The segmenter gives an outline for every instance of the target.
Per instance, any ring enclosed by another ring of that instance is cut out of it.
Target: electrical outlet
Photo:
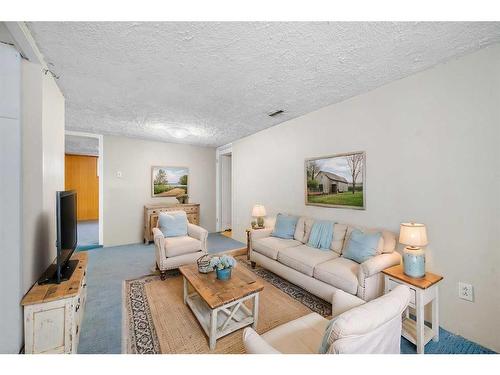
[[[474,298],[473,287],[471,284],[468,284],[463,282],[459,282],[458,284],[459,288],[459,298],[472,302],[473,302]]]

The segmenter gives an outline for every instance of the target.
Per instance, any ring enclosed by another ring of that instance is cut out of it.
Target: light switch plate
[[[122,172],[121,171],[117,171],[116,174],[116,176],[117,178],[121,178],[122,176]]]
[[[458,282],[459,290],[459,298],[472,302],[474,301],[474,295],[473,286],[470,284],[462,282]]]

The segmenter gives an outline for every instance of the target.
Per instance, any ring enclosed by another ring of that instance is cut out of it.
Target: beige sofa
[[[324,339],[325,332],[330,322],[331,328],[324,347],[326,353],[331,354],[400,354],[402,319],[402,314],[407,308],[410,296],[409,288],[404,285],[400,285],[387,294],[374,300],[367,302],[339,290],[334,293],[332,303],[334,307],[331,321],[316,313],[312,313],[277,327],[259,336],[251,327],[244,330],[243,339],[246,352],[250,354],[311,354],[318,353]]]
[[[269,227],[257,230],[251,230],[250,237],[250,258],[252,265],[256,263],[313,294],[327,301],[331,301],[333,294],[336,290],[341,290],[367,301],[382,295],[384,287],[381,271],[386,268],[401,263],[401,257],[396,250],[396,234],[385,230],[370,229],[339,223],[335,224],[332,244],[330,250],[321,250],[307,246],[310,232],[314,222],[313,218],[299,217],[293,239],[283,239],[271,236],[273,228]],[[377,255],[361,264],[355,262],[342,256],[343,251],[349,240],[350,235],[355,228],[368,232],[380,231],[382,235],[377,248]]]
[[[187,225],[187,236],[169,237],[165,237],[158,227],[153,228],[153,232],[155,248],[156,266],[160,270],[161,280],[165,279],[167,270],[174,269],[184,265],[194,263],[199,258],[207,253],[207,243],[208,231],[199,226],[189,223]]]

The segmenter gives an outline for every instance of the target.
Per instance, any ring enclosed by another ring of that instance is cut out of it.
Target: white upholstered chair
[[[402,314],[407,307],[410,296],[409,288],[401,284],[390,292],[374,300],[367,302],[355,296],[339,290],[334,293],[333,300],[332,322],[316,313],[312,313],[277,327],[261,335],[250,328],[245,329],[243,336],[244,345],[247,353],[254,354],[310,354],[319,353],[327,326],[331,322],[331,329],[325,347],[327,354],[399,354],[400,350],[402,319]]]
[[[207,243],[208,231],[200,226],[189,223],[187,225],[187,236],[165,237],[158,227],[153,228],[153,232],[155,248],[156,266],[160,270],[161,280],[165,279],[167,270],[174,269],[184,265],[194,263],[199,258],[207,253]],[[181,214],[185,211],[173,211],[169,214],[179,213]]]

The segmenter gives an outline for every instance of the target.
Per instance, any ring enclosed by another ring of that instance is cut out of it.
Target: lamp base
[[[403,252],[404,273],[408,276],[415,278],[421,278],[425,276],[425,252],[421,248],[415,247],[410,247],[406,246]]]
[[[264,227],[264,218],[262,217],[257,217],[257,226],[260,228]]]

